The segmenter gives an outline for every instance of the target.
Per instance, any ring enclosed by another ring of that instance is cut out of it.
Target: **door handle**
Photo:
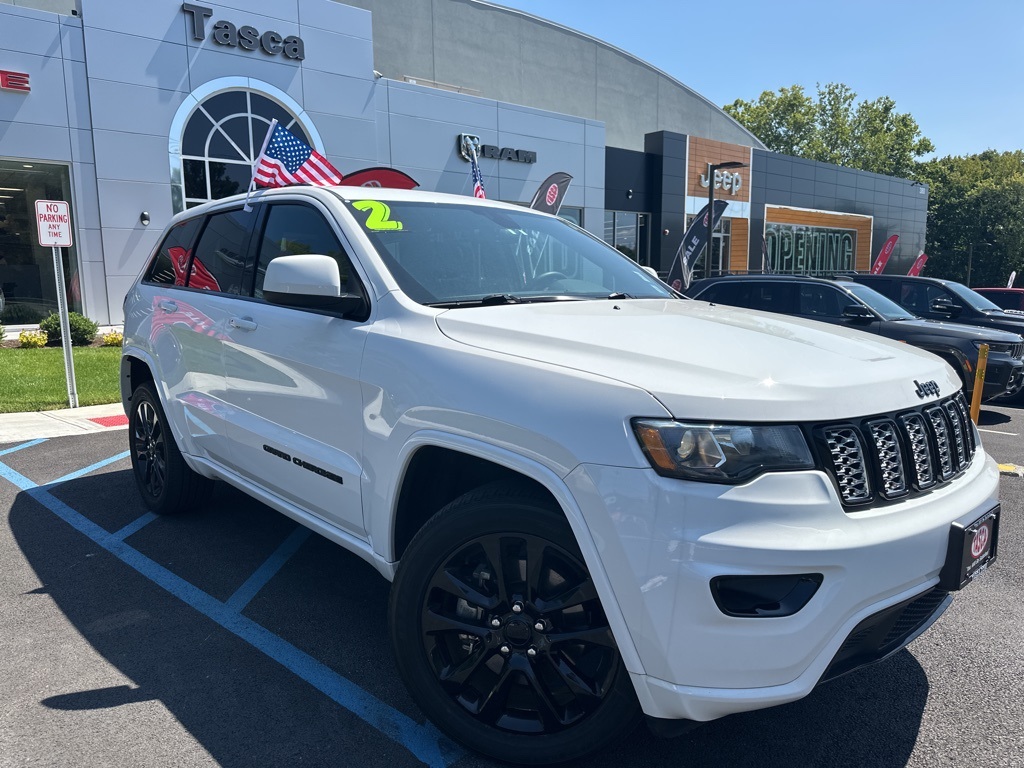
[[[164,311],[169,313],[173,313],[178,310],[178,306],[175,302],[167,300],[159,300],[158,306]]]
[[[247,318],[231,318],[228,322],[229,327],[240,330],[249,331],[255,330],[259,326],[256,322]]]

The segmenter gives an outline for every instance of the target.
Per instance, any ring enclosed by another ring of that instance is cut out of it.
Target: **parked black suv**
[[[936,278],[895,275],[853,275],[850,279],[868,286],[881,293],[917,316],[928,319],[943,320],[1024,335],[1024,315],[1006,311],[995,303],[961,283]],[[1024,401],[1024,388],[1015,395],[1006,398],[1016,403]]]
[[[1024,340],[1018,335],[992,329],[975,328],[957,323],[920,319],[869,287],[844,279],[835,281],[809,277],[788,275],[750,275],[709,278],[695,281],[685,294],[699,300],[791,315],[848,327],[908,343],[931,352],[945,359],[959,375],[968,394],[972,393],[980,343],[988,343],[990,348],[983,399],[1016,394],[1024,387]]]

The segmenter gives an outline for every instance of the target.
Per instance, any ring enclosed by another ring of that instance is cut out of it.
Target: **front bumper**
[[[991,355],[986,366],[983,394],[984,398],[987,399],[1005,394],[1010,395],[1014,394],[1024,386],[1024,362],[1019,359],[1009,357],[1005,355]]]
[[[817,471],[770,474],[738,487],[663,479],[650,470],[583,465],[567,478],[589,526],[630,637],[622,639],[635,647],[643,669],[630,669],[644,711],[652,717],[703,720],[801,699],[818,684],[855,628],[871,616],[930,591],[937,583],[946,555],[951,523],[969,523],[997,503],[998,469],[980,448],[964,474],[935,490],[894,504],[846,512],[827,476]],[[728,617],[717,607],[709,586],[715,576],[795,574],[822,573],[822,585],[803,608],[789,617]]]

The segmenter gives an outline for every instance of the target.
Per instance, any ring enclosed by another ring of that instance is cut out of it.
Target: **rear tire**
[[[130,457],[137,486],[145,504],[153,512],[159,514],[175,514],[198,505],[210,493],[212,481],[197,474],[186,464],[176,444],[159,399],[151,383],[147,382],[135,389],[130,402],[129,425]]]
[[[640,722],[640,709],[589,573],[567,521],[550,499],[530,489],[498,482],[466,494],[443,508],[420,529],[404,553],[391,593],[389,616],[392,645],[400,674],[418,705],[443,732],[470,748],[501,761],[530,765],[563,762],[595,752],[631,730]]]

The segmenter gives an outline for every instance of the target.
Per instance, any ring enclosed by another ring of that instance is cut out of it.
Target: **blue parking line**
[[[310,537],[311,531],[302,526],[297,527],[259,569],[251,575],[226,602],[227,607],[240,613],[258,592],[274,577],[287,561],[301,546]]]
[[[147,512],[135,520],[111,535],[115,538],[122,541],[140,530],[148,524],[158,518],[158,515],[152,512]]]
[[[118,454],[63,476],[49,483],[45,484],[48,487],[73,480],[91,473],[110,464],[130,456],[130,451],[125,451]]]
[[[446,768],[464,756],[463,750],[445,737],[429,722],[421,724],[391,707],[349,680],[226,604],[219,601],[134,549],[123,541],[122,531],[110,533],[51,494],[47,486],[40,486],[0,461],[0,477],[13,484],[62,520],[169,593],[259,650],[406,749],[431,768]],[[98,464],[104,465],[113,461],[116,457]],[[275,559],[272,555],[265,568]]]
[[[42,439],[37,439],[9,448],[0,451],[0,456],[2,456],[22,450],[46,442],[47,438],[40,438]]]

